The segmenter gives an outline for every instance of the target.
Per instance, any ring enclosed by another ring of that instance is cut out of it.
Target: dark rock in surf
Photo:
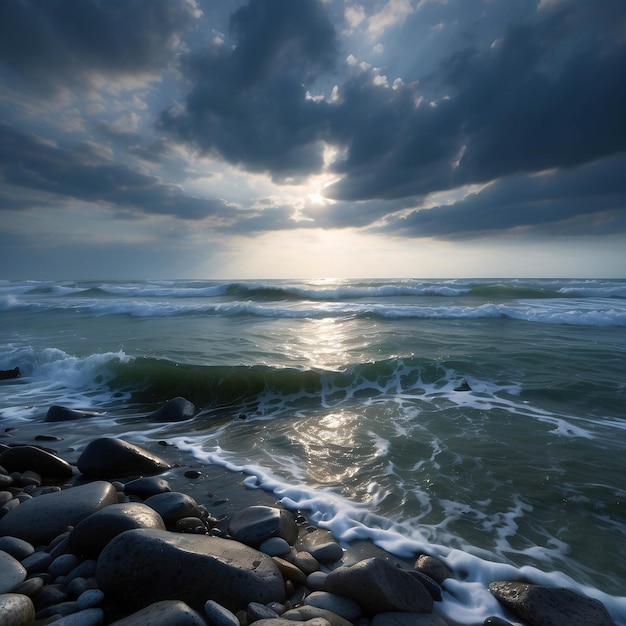
[[[513,581],[500,581],[489,584],[489,591],[506,607],[519,617],[527,622],[532,626],[559,626],[563,624],[570,626],[615,626],[603,604],[597,600],[586,597],[564,588],[556,588]]]
[[[203,535],[183,534],[166,531],[138,529],[125,532],[114,538],[102,552],[98,560],[96,577],[107,598],[136,609],[140,608],[158,600],[171,599],[181,600],[200,612],[207,600],[212,600],[234,612],[252,602],[268,603],[272,601],[284,602],[285,598],[284,581],[277,567],[270,557],[236,541]]]
[[[472,391],[472,389],[466,379],[462,379],[460,385],[454,388],[454,391],[459,392],[468,391]]]
[[[28,470],[34,471],[44,477],[65,479],[72,477],[73,473],[71,465],[66,461],[57,456],[38,447],[25,445],[12,447],[6,450],[0,454],[0,465],[10,472],[24,472]]]
[[[170,469],[170,465],[163,459],[139,447],[117,438],[99,438],[89,443],[77,461],[78,469],[84,474],[90,477],[103,478],[115,478],[134,475],[154,475]]]
[[[77,524],[71,532],[69,539],[70,548],[74,554],[81,555],[87,558],[97,558],[106,545],[116,536],[125,531],[138,528],[147,528],[165,530],[165,524],[160,515],[152,508],[143,503],[129,503],[113,504],[90,515]]]
[[[58,405],[53,405],[49,407],[44,420],[46,422],[56,422],[77,420],[95,416],[99,414],[98,412],[90,411],[77,410]]]
[[[349,567],[342,566],[330,572],[325,580],[325,591],[344,595],[356,601],[365,613],[372,615],[384,612],[399,612],[431,613],[433,608],[433,599],[424,586],[408,572],[397,567],[387,560],[379,557],[373,557]]]
[[[280,509],[273,507],[259,505],[247,507],[235,514],[229,523],[229,532],[234,539],[252,547],[257,547],[266,540],[272,537],[281,537],[290,545],[294,544],[298,538],[298,528],[293,513],[284,509]]]
[[[4,380],[13,379],[21,377],[21,372],[18,366],[14,368],[7,370],[0,370],[0,380]]]
[[[184,421],[193,418],[196,412],[196,408],[194,404],[182,397],[177,397],[170,400],[164,405],[149,415],[148,420],[155,422],[173,422]]]
[[[423,554],[419,556],[415,563],[414,569],[426,575],[440,585],[448,578],[453,578],[453,575],[450,569],[440,560],[431,556]]]
[[[39,496],[26,501],[7,513],[0,521],[0,535],[8,535],[26,540],[34,545],[46,545],[70,526],[74,526],[96,511],[118,502],[117,492],[111,482],[97,481],[88,484]]]

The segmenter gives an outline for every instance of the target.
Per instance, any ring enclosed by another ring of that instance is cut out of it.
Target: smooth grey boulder
[[[31,600],[27,595],[12,593],[2,593],[0,596],[0,626],[31,626],[35,620],[35,610]]]
[[[384,612],[395,611],[423,613],[431,613],[433,606],[433,599],[423,585],[409,573],[397,567],[387,560],[379,557],[374,557],[359,562],[349,567],[342,566],[330,572],[326,578],[325,590],[334,593],[344,595],[356,601],[365,613],[372,615]]]
[[[114,538],[103,550],[98,560],[96,577],[100,587],[107,596],[132,608],[140,608],[158,600],[169,599],[182,600],[200,612],[207,600],[212,600],[233,611],[244,609],[251,602],[268,603],[272,601],[283,602],[285,598],[284,581],[278,569],[270,557],[239,542],[205,535],[183,534],[166,531],[140,529],[126,531]]]
[[[147,419],[154,422],[173,422],[184,421],[193,418],[197,409],[193,403],[182,397],[177,397],[168,401],[161,407],[149,415]]]
[[[118,438],[99,438],[89,443],[80,456],[77,462],[78,469],[87,476],[101,478],[117,478],[134,475],[154,475],[170,469],[170,465],[163,459],[139,447]]]
[[[0,550],[0,594],[11,592],[21,583],[25,580],[27,574],[26,570],[21,563],[8,553]]]
[[[160,515],[152,508],[142,503],[128,502],[130,503],[113,504],[90,515],[77,524],[71,532],[69,538],[69,543],[73,553],[89,558],[97,558],[106,545],[116,536],[124,531],[139,528],[148,528],[165,530],[165,524]]]
[[[298,537],[298,529],[293,513],[285,509],[260,505],[254,505],[237,512],[230,521],[228,529],[231,536],[236,540],[250,546],[257,547],[271,537],[281,537],[290,545],[294,544]]]
[[[160,515],[168,529],[173,529],[176,525],[177,521],[186,517],[201,517],[202,513],[195,499],[188,495],[181,492],[169,492],[165,493],[157,494],[146,499],[143,503],[151,508]]]
[[[118,502],[117,492],[111,483],[104,481],[97,481],[60,491],[42,495],[24,502],[8,513],[0,521],[0,535],[9,535],[23,539],[34,545],[46,545],[70,526],[74,526],[96,511]]]
[[[63,459],[49,452],[35,446],[24,445],[12,447],[8,449],[0,454],[0,465],[5,468],[8,472],[24,472],[28,470],[34,471],[43,477],[58,478],[64,479],[73,477],[73,471],[71,465]]]
[[[505,606],[532,626],[561,626],[565,624],[569,626],[615,626],[603,604],[597,600],[586,597],[564,588],[556,588],[513,581],[496,581],[489,585],[490,592]]]
[[[99,415],[99,413],[94,411],[87,411],[71,409],[70,408],[58,405],[53,405],[49,407],[43,422],[53,422],[70,421],[82,419]]]
[[[361,614],[361,609],[357,602],[345,596],[323,591],[313,591],[304,600],[305,605],[313,606],[330,611],[340,616],[349,621],[355,621]]]

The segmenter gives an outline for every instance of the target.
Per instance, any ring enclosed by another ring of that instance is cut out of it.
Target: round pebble
[[[314,591],[305,598],[304,604],[327,610],[340,616],[347,620],[352,621],[358,618],[361,614],[361,609],[358,603],[347,597],[337,594],[321,591]]]
[[[327,576],[325,572],[318,571],[312,573],[307,576],[306,582],[306,586],[313,591],[319,591],[324,590],[325,583]]]
[[[204,611],[210,623],[214,626],[240,626],[240,622],[236,615],[218,603],[212,600],[208,600],[204,606]]]
[[[49,573],[54,576],[64,576],[70,573],[73,569],[77,567],[79,563],[79,559],[73,554],[63,554],[53,560],[48,569]]]
[[[104,592],[99,589],[90,589],[83,592],[77,599],[77,604],[81,610],[86,609],[99,607],[103,603],[105,596]]]
[[[31,599],[25,595],[10,593],[0,594],[0,623],[15,626],[29,626],[33,624],[35,619],[35,611]]]
[[[309,549],[309,551],[316,560],[322,563],[333,563],[341,559],[343,555],[343,551],[341,547],[338,543],[331,541],[314,546]]]
[[[280,537],[272,537],[262,542],[259,547],[259,551],[263,552],[271,556],[281,556],[290,552],[290,545],[286,540]]]
[[[6,552],[18,560],[22,560],[34,553],[34,547],[27,541],[15,537],[5,536],[0,538],[0,549]]]

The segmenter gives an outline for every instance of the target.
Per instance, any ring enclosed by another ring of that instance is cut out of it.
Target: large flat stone
[[[160,473],[170,468],[169,464],[161,458],[140,447],[117,438],[100,438],[89,442],[77,461],[78,470],[88,476],[98,478],[118,478],[135,475],[152,475]]]
[[[12,447],[0,454],[0,465],[10,472],[24,472],[28,470],[36,472],[43,477],[58,478],[66,479],[72,477],[73,473],[71,465],[63,459],[49,452],[36,447],[36,446],[25,445]]]
[[[166,531],[140,529],[126,531],[114,538],[103,550],[98,560],[96,579],[107,596],[132,608],[140,608],[159,600],[177,599],[185,602],[195,610],[202,611],[207,600],[213,600],[233,611],[245,609],[250,602],[268,603],[272,601],[283,602],[285,598],[284,581],[277,567],[269,556],[236,541],[201,535],[183,534]]]
[[[383,558],[375,557],[360,562],[349,567],[340,567],[330,572],[325,580],[325,590],[332,593],[344,595],[356,601],[366,614],[374,615],[383,612],[401,612],[432,613],[433,600],[424,586],[408,572],[402,570]]]
[[[66,530],[67,526],[74,526],[96,511],[118,502],[117,493],[114,486],[109,482],[97,481],[88,484],[39,496],[25,501],[5,515],[0,521],[0,535],[9,535],[23,539],[34,545],[45,545]]]
[[[603,604],[596,600],[586,597],[564,588],[556,588],[513,581],[500,581],[489,584],[489,591],[505,606],[532,626],[604,626],[615,626]]]

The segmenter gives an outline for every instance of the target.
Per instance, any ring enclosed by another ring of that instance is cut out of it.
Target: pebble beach
[[[327,531],[313,526],[302,511],[285,508],[270,492],[243,487],[240,476],[219,467],[192,462],[164,439],[146,448],[118,438],[97,437],[79,451],[65,446],[62,437],[47,435],[45,423],[7,430],[0,441],[0,625],[14,626],[54,624],[58,626],[150,625],[244,626],[256,622],[260,626],[278,626],[301,620],[312,626],[447,626],[455,626],[440,610],[442,594],[470,594],[443,561],[425,553],[402,559],[364,540],[341,544]],[[492,581],[489,588],[498,610],[477,624],[494,625],[610,626],[614,623],[601,602],[564,588],[536,585],[523,580]]]

